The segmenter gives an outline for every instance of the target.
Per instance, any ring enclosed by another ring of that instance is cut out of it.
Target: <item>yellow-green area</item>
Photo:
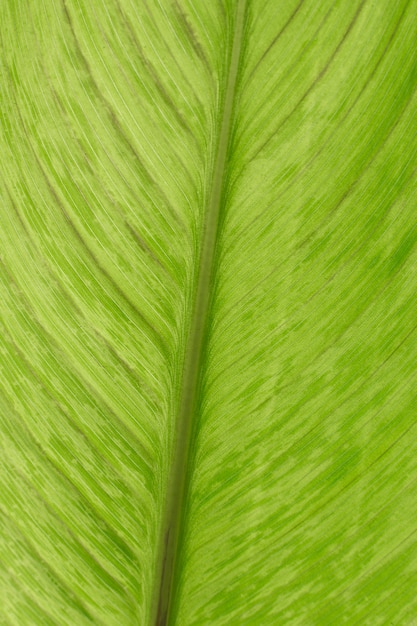
[[[0,2],[1,87],[0,102],[0,625],[12,626],[411,626],[417,622],[417,61],[417,0],[14,0]]]

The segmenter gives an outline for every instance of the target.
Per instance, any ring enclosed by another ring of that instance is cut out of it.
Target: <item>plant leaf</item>
[[[0,269],[1,428],[0,483],[0,623],[5,625],[122,626],[389,624],[411,624],[417,619],[416,476],[415,395],[417,342],[416,301],[416,129],[417,37],[416,1],[242,0],[43,1],[5,0],[0,7],[3,81],[1,149],[3,158]]]

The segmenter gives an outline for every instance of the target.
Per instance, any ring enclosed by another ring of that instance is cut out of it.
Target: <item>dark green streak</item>
[[[203,344],[207,329],[214,272],[216,242],[218,237],[220,213],[223,202],[224,177],[229,145],[237,78],[239,68],[246,13],[246,0],[238,0],[235,15],[232,52],[230,56],[227,83],[223,104],[222,117],[212,178],[205,213],[200,258],[194,290],[194,301],[183,367],[176,425],[177,429],[174,447],[171,475],[167,496],[167,505],[160,552],[158,579],[160,583],[154,605],[154,616],[151,623],[157,626],[168,626],[173,620],[172,610],[175,582],[178,577],[178,552],[183,526],[183,510],[186,498],[186,481],[189,462],[191,437],[198,396],[198,390],[202,361]]]

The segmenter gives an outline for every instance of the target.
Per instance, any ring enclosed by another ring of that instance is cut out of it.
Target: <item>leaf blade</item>
[[[221,229],[217,244],[208,333],[204,336],[202,378],[186,480],[187,493],[171,624],[275,623],[408,623],[415,617],[414,454],[414,358],[415,169],[417,154],[415,138],[416,72],[414,1],[397,3],[291,2],[281,6],[249,2],[224,181]],[[77,1],[57,5],[4,3],[1,17],[14,28],[3,34],[6,87],[1,143],[6,155],[2,193],[7,211],[1,215],[2,419],[1,517],[5,538],[0,553],[4,600],[0,614],[6,623],[152,623],[152,602],[158,583],[158,551],[176,433],[176,409],[192,309],[196,270],[215,150],[236,3],[92,3]]]

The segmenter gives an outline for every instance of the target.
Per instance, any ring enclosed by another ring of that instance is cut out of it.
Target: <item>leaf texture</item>
[[[417,1],[325,0],[141,0],[4,1],[0,8],[2,31],[0,274],[0,624],[18,626],[376,625],[417,623],[417,555],[416,322]]]

